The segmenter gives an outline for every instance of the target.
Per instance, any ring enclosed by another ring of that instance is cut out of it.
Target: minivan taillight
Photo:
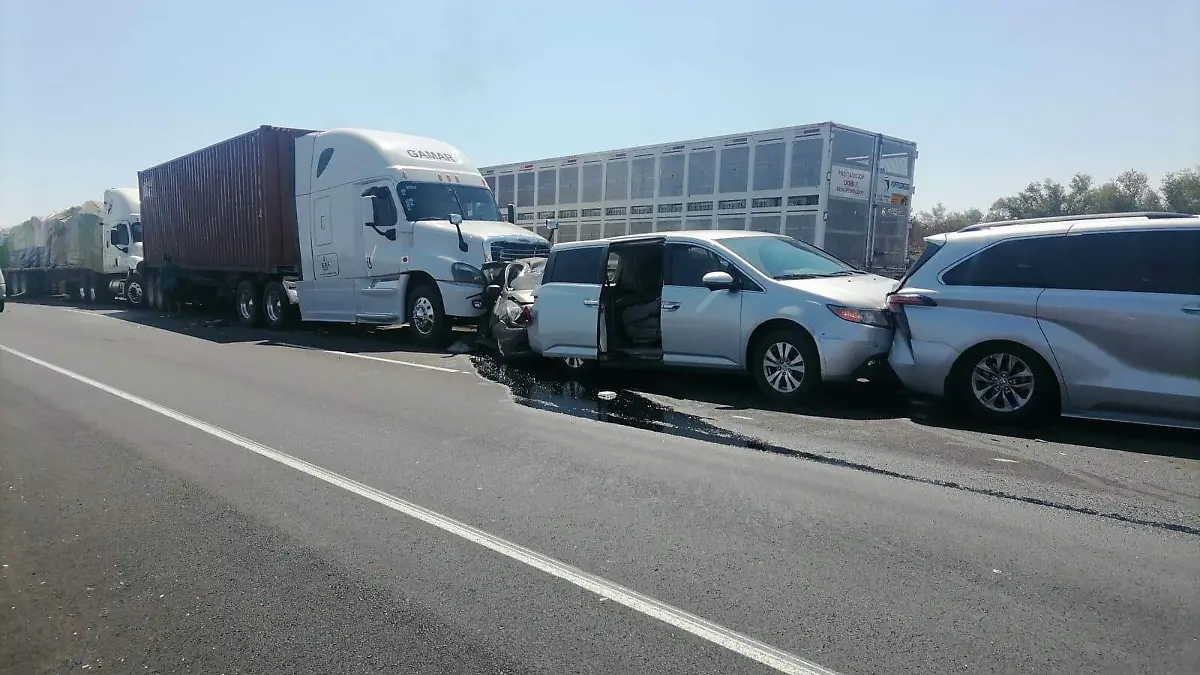
[[[938,305],[933,299],[925,295],[914,293],[892,293],[887,296],[887,303],[890,308],[894,309],[898,309],[905,306],[925,306],[930,307]]]

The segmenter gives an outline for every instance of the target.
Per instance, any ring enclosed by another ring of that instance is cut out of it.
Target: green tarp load
[[[101,243],[102,227],[102,207],[97,201],[88,201],[82,205],[74,207],[48,217],[44,222],[45,250],[45,268],[74,268],[101,269],[103,252]]]
[[[9,263],[12,267],[24,269],[39,268],[43,266],[45,250],[44,241],[44,223],[41,219],[34,217],[10,229],[8,236],[10,259]]]

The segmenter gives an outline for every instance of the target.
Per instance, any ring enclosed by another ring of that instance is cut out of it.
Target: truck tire
[[[277,281],[270,281],[265,287],[263,292],[262,307],[265,323],[268,329],[276,331],[286,330],[293,325],[296,311],[296,307],[292,304],[282,284]]]
[[[147,296],[145,282],[141,275],[135,273],[130,276],[125,284],[126,298],[130,305],[137,308],[145,308],[147,305]]]
[[[407,300],[407,317],[413,342],[420,347],[435,349],[444,348],[449,342],[451,328],[446,316],[442,299],[436,285],[428,282],[420,282],[409,292]]]
[[[257,284],[249,280],[244,280],[238,286],[235,295],[235,308],[238,320],[241,325],[248,328],[258,327],[262,322],[261,298],[262,294]]]
[[[150,276],[146,278],[145,288],[147,299],[147,304],[149,308],[157,312],[161,312],[162,308],[162,301],[161,288],[159,280],[156,276]]]

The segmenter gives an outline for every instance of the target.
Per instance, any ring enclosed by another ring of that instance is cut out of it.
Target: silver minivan
[[[560,359],[570,369],[584,369],[600,362],[633,367],[667,366],[745,372],[754,377],[763,393],[782,403],[802,400],[821,382],[871,376],[876,368],[884,367],[893,334],[885,298],[897,282],[858,269],[820,249],[786,236],[758,232],[713,230],[669,232],[557,244],[551,250],[541,284],[535,290],[528,332],[531,349],[547,358]]]
[[[889,356],[892,369],[910,390],[947,399],[983,421],[1015,422],[1058,412],[1070,416],[1200,428],[1200,218],[1177,214],[1149,213],[1088,216],[986,223],[926,238],[926,248],[888,300],[896,319],[896,336]]]

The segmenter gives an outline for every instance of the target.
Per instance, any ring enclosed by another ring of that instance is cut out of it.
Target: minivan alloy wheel
[[[768,347],[762,359],[762,366],[763,374],[768,384],[775,390],[784,394],[789,394],[797,390],[804,381],[806,370],[806,365],[803,355],[794,345],[786,342],[776,342]]]
[[[1035,373],[1021,357],[1005,352],[987,354],[974,365],[970,378],[971,390],[979,404],[991,411],[998,413],[1013,413],[1021,410],[1027,406],[1034,395],[1035,387]]]

